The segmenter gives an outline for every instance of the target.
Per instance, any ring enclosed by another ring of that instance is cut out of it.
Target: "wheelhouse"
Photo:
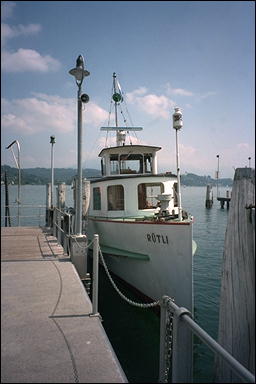
[[[157,174],[157,161],[156,152],[162,148],[160,147],[149,146],[135,145],[124,145],[115,147],[105,148],[100,152],[99,157],[101,157],[101,166],[102,176],[124,175],[141,174],[153,175]]]

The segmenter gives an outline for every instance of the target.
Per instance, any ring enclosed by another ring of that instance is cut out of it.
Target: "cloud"
[[[26,26],[22,25],[14,26],[7,25],[9,24],[2,23],[1,26],[1,40],[3,44],[7,39],[8,39],[23,35],[24,36],[32,35],[37,33],[42,30],[41,29],[41,25],[37,24],[30,24]]]
[[[8,100],[6,99],[2,99],[2,129],[6,129],[25,135],[33,135],[43,131],[49,133],[55,132],[64,133],[69,133],[75,131],[77,124],[77,112],[76,100],[43,94],[34,94],[34,97],[29,98]],[[100,125],[107,117],[109,113],[94,103],[92,101],[90,104],[86,104],[86,113],[84,123],[96,126]]]
[[[29,49],[24,49],[20,48],[17,52],[13,52],[13,53],[5,51],[2,54],[2,69],[8,72],[15,72],[34,71],[45,72],[52,71],[56,71],[60,67],[60,63],[55,59],[48,55],[44,56],[40,55],[37,51]]]
[[[19,48],[17,51],[12,51],[9,49],[4,49],[2,53],[2,70],[8,72],[18,72],[33,71],[42,72],[55,71],[60,68],[60,62],[49,55],[42,55],[38,52],[36,50]],[[1,39],[2,47],[4,47],[7,41],[16,37],[21,36],[28,36],[37,34],[42,29],[40,24],[32,24],[24,25],[20,24],[16,26],[10,25],[2,22],[1,27]],[[4,8],[6,17],[10,16],[15,3],[9,2],[8,1],[9,5],[3,6],[2,11]]]
[[[248,147],[250,147],[248,143],[238,143],[237,146],[238,149],[246,150],[250,148]]]
[[[181,88],[172,88],[169,82],[166,85],[166,91],[168,95],[172,95],[187,96],[194,96],[194,93],[188,90]]]
[[[199,95],[199,99],[205,99],[211,96],[214,96],[218,93],[214,91],[210,91],[208,92],[207,92],[203,94]]]
[[[137,108],[140,109],[148,114],[158,118],[162,118],[167,119],[170,117],[170,109],[176,105],[174,101],[163,95],[147,94],[147,88],[141,87],[127,94],[127,101],[132,104],[136,104]]]

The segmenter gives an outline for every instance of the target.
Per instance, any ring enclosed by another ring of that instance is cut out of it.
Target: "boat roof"
[[[125,180],[125,179],[144,178],[155,178],[156,180],[160,178],[163,178],[167,180],[174,179],[178,178],[177,177],[177,175],[172,173],[173,172],[165,172],[167,173],[153,174],[126,174],[120,175],[102,176],[93,178],[89,178],[91,183],[96,183],[102,181],[107,181],[120,179]]]
[[[110,147],[102,149],[98,156],[101,157],[107,153],[112,154],[118,154],[116,153],[123,154],[127,154],[127,152],[132,153],[153,153],[159,151],[161,148],[162,147],[143,145],[122,145],[124,146],[120,146]]]

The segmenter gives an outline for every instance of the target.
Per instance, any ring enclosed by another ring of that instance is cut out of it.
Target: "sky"
[[[162,150],[158,152],[158,170],[176,172],[175,131],[172,127],[172,116],[175,107],[179,107],[183,115],[183,129],[178,132],[181,174],[187,172],[214,177],[217,166],[217,153],[219,158],[220,177],[233,177],[235,168],[249,166],[249,156],[253,167],[255,162],[255,3],[250,1],[38,1],[1,1],[1,164],[15,165],[11,150],[5,148],[14,140],[19,140],[21,168],[51,167],[51,152],[50,135],[57,137],[54,147],[54,167],[77,168],[77,87],[74,77],[69,74],[69,70],[75,67],[77,56],[83,55],[86,69],[91,74],[84,79],[82,92],[89,95],[90,101],[83,105],[83,125],[82,155],[83,167],[100,169],[99,151],[106,145],[114,145],[114,133],[109,134],[106,142],[106,133],[99,128],[113,123],[113,114],[109,114],[111,103],[112,76],[115,71],[124,95],[124,101],[121,105],[123,113],[119,118],[120,124],[125,117],[132,125],[143,127],[143,131],[130,136],[132,143],[160,146]]]

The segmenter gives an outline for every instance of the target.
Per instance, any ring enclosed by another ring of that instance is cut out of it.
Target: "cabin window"
[[[101,210],[101,194],[100,187],[94,187],[93,190],[93,210]]]
[[[120,173],[123,174],[136,174],[143,173],[143,155],[141,154],[122,154],[124,155],[120,155]]]
[[[144,154],[144,173],[152,173],[152,154]]]
[[[179,184],[175,183],[173,185],[173,190],[174,194],[173,192],[174,198],[174,207],[177,207],[178,205],[178,185]]]
[[[108,209],[109,211],[118,210],[124,210],[124,189],[122,185],[113,185],[107,187],[107,193],[108,205]]]
[[[114,154],[110,155],[110,173],[113,174],[119,174],[119,161],[118,156],[117,154]]]
[[[142,183],[138,185],[138,208],[141,209],[152,209],[157,208],[158,204],[157,196],[162,193],[163,193],[164,189],[164,187],[162,183]]]
[[[103,157],[101,160],[101,173],[103,177],[106,173],[106,169],[105,160]]]

